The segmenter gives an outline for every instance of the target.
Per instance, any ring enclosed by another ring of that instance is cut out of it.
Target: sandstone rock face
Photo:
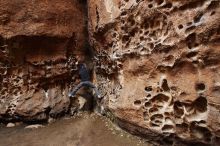
[[[76,54],[83,56],[84,51],[82,48],[85,43],[85,32],[86,26],[85,22],[86,12],[84,9],[84,4],[76,0],[55,0],[51,1],[45,0],[34,0],[30,1],[22,0],[1,0],[0,3],[0,118],[5,119],[40,120],[46,119],[50,116],[56,116],[63,112],[67,112],[70,104],[70,100],[67,96],[70,89],[76,83],[75,79],[77,74],[75,62],[77,61],[75,57]]]
[[[199,142],[205,144],[220,144],[220,138],[220,49],[220,0],[115,0],[106,0],[100,1],[94,0],[90,0],[88,5],[89,9],[89,21],[90,41],[97,53],[97,81],[100,90],[105,97],[103,104],[106,110],[111,112],[117,119],[120,126],[129,130],[132,132],[155,140],[162,141],[166,144],[171,145],[176,142],[166,138],[183,140],[183,143],[193,142],[195,143]]]

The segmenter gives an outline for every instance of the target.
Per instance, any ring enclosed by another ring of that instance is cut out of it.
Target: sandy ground
[[[84,113],[72,118],[58,120],[51,124],[44,126],[46,127],[35,129],[24,129],[25,125],[22,125],[11,128],[8,128],[2,125],[0,129],[0,146],[151,146],[151,144],[144,142],[144,141],[121,130],[115,126],[107,119],[103,117],[93,114]]]

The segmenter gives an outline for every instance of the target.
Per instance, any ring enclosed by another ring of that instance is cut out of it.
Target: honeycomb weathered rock
[[[90,41],[97,53],[97,82],[103,95],[105,95],[104,104],[106,110],[110,110],[113,115],[118,119],[118,123],[123,127],[135,133],[156,140],[155,135],[183,140],[186,142],[200,142],[205,144],[218,143],[220,142],[220,68],[220,0],[110,0],[104,0],[102,1],[90,0],[88,5],[89,9],[89,21]],[[168,140],[166,144],[172,144],[175,142]],[[160,139],[164,143],[166,140]]]
[[[0,3],[0,119],[44,120],[48,118],[48,116],[56,116],[69,110],[70,100],[67,96],[69,91],[76,83],[77,74],[75,62],[76,62],[76,55],[80,56],[84,55],[85,49],[82,49],[86,40],[85,33],[86,25],[85,20],[86,14],[85,5],[77,0],[55,0],[51,1],[45,0],[32,1],[20,0],[1,0]]]

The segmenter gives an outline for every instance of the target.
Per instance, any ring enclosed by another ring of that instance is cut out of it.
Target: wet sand
[[[73,118],[65,119],[58,120],[42,128],[34,129],[24,129],[25,125],[22,125],[11,128],[8,128],[2,125],[1,124],[0,131],[0,146],[153,146],[150,144],[145,142],[139,138],[135,136],[133,136],[122,130],[113,125],[109,120],[104,117],[94,114],[83,113]]]

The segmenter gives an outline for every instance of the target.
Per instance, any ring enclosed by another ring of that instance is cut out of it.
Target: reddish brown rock
[[[115,116],[121,126],[129,130],[134,133],[156,140],[160,134],[160,141],[167,142],[167,144],[178,144],[172,138],[182,140],[186,143],[189,142],[200,142],[204,144],[215,144],[219,143],[220,119],[219,120],[220,113],[219,86],[220,78],[219,74],[220,70],[220,5],[219,1],[213,0],[194,0],[190,1],[170,0],[124,0],[120,1],[116,0],[111,1],[107,0],[99,1],[89,0],[89,19],[90,41],[97,52],[98,59],[97,64],[97,82],[103,95],[106,95],[103,106]],[[171,137],[169,140],[163,140],[167,137]]]
[[[71,37],[73,33],[78,33],[80,34],[83,30],[83,21],[85,13],[83,10],[83,6],[76,0],[71,1],[69,0],[55,0],[52,2],[45,0],[34,1],[14,0],[9,1],[5,0],[2,0],[0,4],[1,8],[1,23],[0,30],[2,37],[6,38],[10,38],[14,36],[23,35],[29,35],[27,36],[36,35],[40,35],[66,37]]]
[[[0,116],[6,119],[38,120],[46,119],[50,116],[56,116],[69,110],[70,100],[67,96],[69,91],[76,83],[77,74],[75,62],[76,62],[76,54],[83,56],[85,50],[83,47],[86,41],[85,31],[86,29],[86,25],[85,21],[86,15],[85,5],[77,0],[56,0],[52,1],[44,0],[33,1],[19,0],[1,0],[0,3]]]

